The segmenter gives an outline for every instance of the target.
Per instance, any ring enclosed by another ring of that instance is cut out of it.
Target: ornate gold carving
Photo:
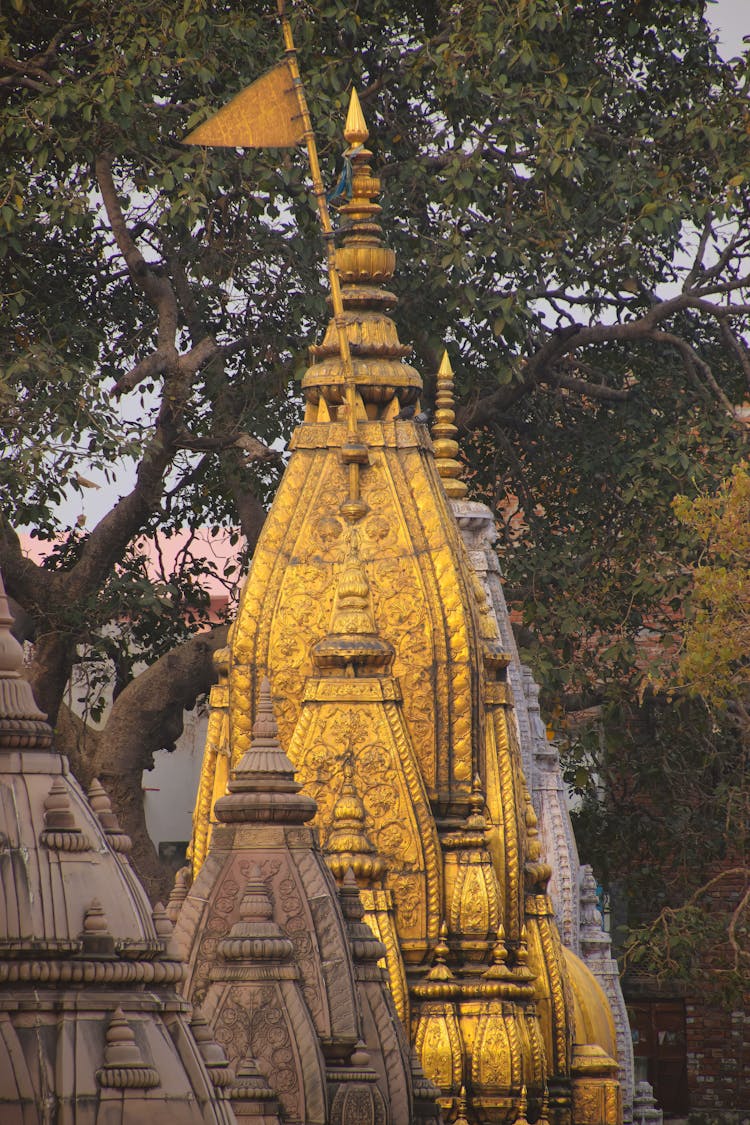
[[[515,771],[519,766],[513,751],[509,726],[503,707],[488,711],[487,722],[491,729],[487,744],[488,798],[491,816],[501,830],[501,849],[495,849],[495,854],[502,849],[504,884],[504,915],[507,937],[514,942],[520,935],[522,906],[521,897],[520,862],[520,850],[517,793]]]
[[[413,942],[423,957],[427,940],[437,936],[441,910],[440,875],[436,835],[428,802],[398,704],[365,702],[344,707],[333,703],[307,702],[288,752],[307,791],[318,803],[317,821],[326,833],[333,820],[334,799],[349,751],[350,784],[354,786],[364,809],[367,835],[387,866],[386,885],[393,895],[397,927],[401,941]]]
[[[450,895],[448,917],[454,945],[468,962],[484,960],[496,936],[501,917],[499,886],[486,843],[486,824],[484,814],[484,798],[478,776],[471,793],[471,811],[465,822],[464,829],[443,837],[446,871],[446,893]]]
[[[480,1096],[495,1095],[505,1095],[509,1100],[520,1091],[522,1072],[522,1059],[519,1014],[515,1006],[505,1001],[488,1001],[480,1006],[476,1036],[472,1057],[472,1086]]]
[[[617,1063],[600,1047],[594,1044],[576,1045],[572,1063],[572,1114],[574,1125],[620,1125],[622,1118],[621,1091],[617,1077]]]
[[[458,1094],[463,1084],[464,1064],[464,1048],[454,1005],[450,1002],[428,1001],[420,1005],[415,1036],[415,1046],[425,1073],[438,1088],[445,1099]]]
[[[384,960],[381,964],[388,971],[390,987],[397,1013],[408,1034],[410,1015],[409,997],[405,969],[399,945],[394,916],[393,896],[390,890],[365,888],[360,890],[360,896],[365,913],[364,920],[385,947],[386,953]]]
[[[546,895],[526,896],[526,918],[530,947],[530,958],[536,969],[535,992],[545,1033],[547,1055],[554,1073],[565,1074],[570,1072],[572,1044],[573,1002],[570,986],[564,965],[560,937],[554,922],[551,903]]]
[[[311,678],[305,686],[303,702],[314,701],[322,702],[326,701],[339,702],[388,701],[401,702],[401,693],[397,683],[391,679],[385,681],[377,680],[360,681],[338,680]]]

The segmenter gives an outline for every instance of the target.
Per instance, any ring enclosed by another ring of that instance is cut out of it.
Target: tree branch
[[[551,372],[548,377],[544,377],[539,381],[548,383],[549,385],[563,387],[583,396],[600,401],[609,402],[624,402],[632,397],[633,388],[614,388],[601,384],[594,384],[579,378]]]
[[[733,406],[718,384],[709,365],[702,359],[691,345],[681,337],[663,330],[652,330],[646,334],[647,338],[659,343],[667,344],[677,349],[686,364],[690,364],[702,376],[712,392],[716,400],[720,403],[728,417],[734,420],[736,416]]]
[[[112,156],[104,152],[95,159],[95,170],[103,202],[114,237],[127,266],[132,281],[147,297],[157,310],[159,350],[164,350],[168,362],[176,359],[176,335],[178,324],[178,306],[173,289],[167,278],[158,274],[148,265],[129,232],[122,211],[112,175]]]

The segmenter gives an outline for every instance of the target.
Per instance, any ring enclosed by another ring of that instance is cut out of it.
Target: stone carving
[[[633,1106],[633,1125],[663,1125],[663,1113],[657,1106],[652,1087],[647,1081],[641,1081],[636,1085]]]
[[[625,1095],[629,1097],[634,1087],[634,1066],[631,1035],[625,1002],[622,994],[618,965],[611,955],[611,941],[609,935],[604,931],[597,901],[596,884],[592,868],[584,864],[580,869],[580,949],[582,958],[600,984],[608,1000],[614,1021],[616,1033],[621,1084]],[[626,1120],[630,1118],[630,1103],[628,1109]]]
[[[54,751],[51,733],[21,673],[23,654],[11,634],[7,598],[0,578],[0,954],[0,984],[4,993],[0,1023],[0,1115],[4,1123],[64,1120],[81,1125],[100,1125],[105,1121],[158,1121],[167,1125],[234,1125],[232,1105],[218,1094],[188,1024],[188,1007],[175,990],[185,971],[171,951],[167,916],[154,909],[123,854],[123,841],[102,786],[92,785],[90,804],[69,771],[67,761]]]

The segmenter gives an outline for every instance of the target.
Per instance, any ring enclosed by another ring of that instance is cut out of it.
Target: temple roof
[[[185,972],[171,945],[171,925],[160,905],[153,909],[125,855],[131,843],[121,831],[102,786],[94,781],[86,798],[64,759],[53,749],[51,732],[22,673],[23,653],[10,631],[11,616],[0,576],[0,983],[3,997],[0,1015],[0,1120],[38,1121],[37,1108],[50,1097],[61,1115],[79,1125],[96,1125],[108,1111],[113,1121],[136,1124],[151,1115],[167,1125],[229,1125],[235,1120],[230,1103],[220,1096],[189,1028],[189,1010],[174,988]]]

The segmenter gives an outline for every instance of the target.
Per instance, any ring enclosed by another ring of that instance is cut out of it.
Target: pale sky
[[[744,36],[750,35],[750,0],[717,0],[717,2],[708,4],[706,14],[709,23],[719,33],[720,51],[724,58],[730,58],[737,55],[742,51],[743,45],[742,41]]]

